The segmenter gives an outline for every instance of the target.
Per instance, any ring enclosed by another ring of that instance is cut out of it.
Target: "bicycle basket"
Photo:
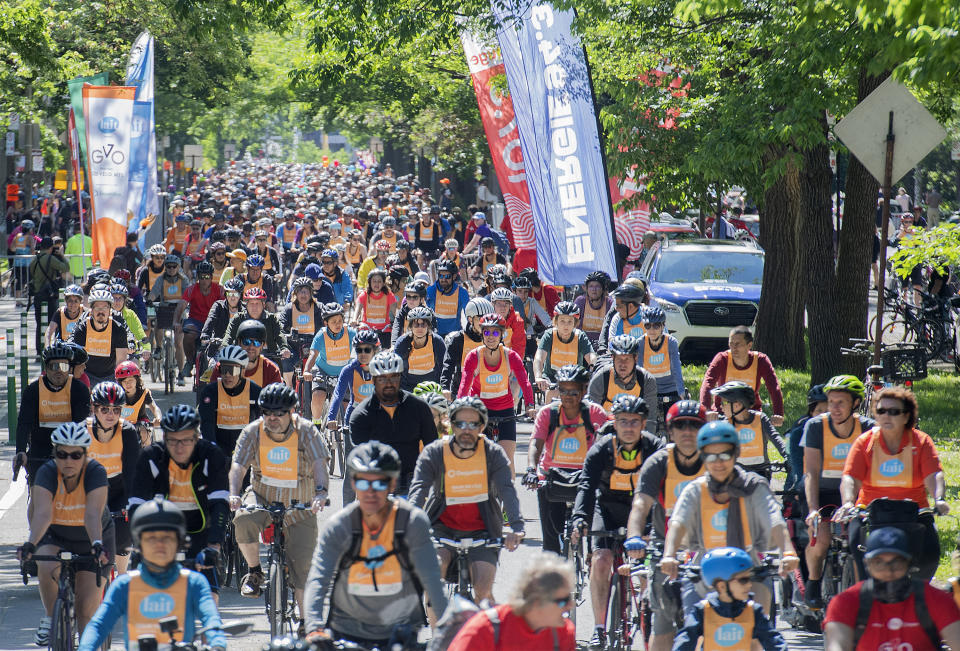
[[[915,345],[904,345],[885,347],[881,354],[884,378],[892,382],[902,382],[922,379],[927,376],[927,369],[926,356],[922,347]]]
[[[157,328],[163,330],[172,329],[174,325],[174,316],[177,308],[177,304],[162,304],[157,307],[156,318]]]
[[[577,469],[551,468],[547,473],[545,479],[544,494],[549,502],[555,502],[572,503],[576,498],[581,476],[581,471]]]

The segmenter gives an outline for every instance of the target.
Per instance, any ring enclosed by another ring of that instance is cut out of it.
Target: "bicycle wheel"
[[[856,582],[855,562],[851,553],[844,558],[839,584],[839,590],[842,591],[853,586]]]
[[[913,327],[909,322],[897,319],[893,321],[884,323],[881,333],[881,341],[884,346],[903,344],[911,344],[916,343],[917,334]]]
[[[174,392],[175,383],[177,374],[175,348],[172,336],[165,335],[164,345],[165,353],[165,393],[168,394]]]
[[[328,469],[328,473],[331,477],[334,476],[337,462],[336,443],[336,434],[328,429],[324,429],[324,440],[328,449],[329,455],[327,463]]]
[[[68,603],[63,599],[58,597],[54,606],[51,623],[50,638],[50,649],[53,651],[74,651],[73,638],[73,634],[70,608]]]
[[[623,631],[624,627],[623,612],[626,598],[622,577],[615,572],[611,578],[607,605],[606,624],[607,644],[606,648],[610,651],[620,651],[625,648]]]
[[[916,325],[917,341],[924,349],[927,361],[933,360],[941,356],[948,344],[946,335],[943,323],[932,319],[923,319]]]
[[[281,635],[283,614],[282,599],[282,567],[273,559],[269,567],[268,589],[265,598],[266,613],[270,627],[271,638],[275,638]]]

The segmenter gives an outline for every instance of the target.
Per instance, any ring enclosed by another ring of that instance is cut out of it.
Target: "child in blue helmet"
[[[788,648],[785,640],[771,625],[760,605],[753,601],[749,592],[752,582],[753,560],[744,550],[734,547],[720,547],[709,552],[704,556],[701,566],[702,580],[713,590],[686,615],[683,628],[674,639],[673,651],[692,651],[697,648],[699,639],[703,638],[703,651],[750,651],[754,639],[758,641],[764,650],[784,651]]]

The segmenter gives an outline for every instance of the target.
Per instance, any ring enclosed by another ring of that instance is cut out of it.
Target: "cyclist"
[[[336,301],[337,297],[332,284],[324,277],[323,272],[319,264],[311,263],[304,270],[303,275],[311,280],[312,288],[312,293],[315,303],[322,304]],[[292,300],[292,294],[287,298]],[[295,276],[291,276],[291,281],[294,277]]]
[[[201,332],[200,339],[201,345],[206,347],[206,356],[210,359],[215,359],[216,353],[222,344],[231,319],[238,314],[241,309],[241,297],[243,290],[243,280],[236,278],[228,280],[223,286],[225,298],[215,302],[211,307]],[[200,380],[209,381],[209,373],[206,373]]]
[[[522,317],[515,311],[514,306],[515,294],[507,287],[498,287],[489,294],[488,299],[492,302],[495,312],[503,318],[506,328],[503,340],[506,346],[514,351],[523,358],[526,351],[526,328]],[[512,282],[507,275],[497,277],[496,279],[512,286]]]
[[[164,266],[167,252],[163,244],[155,244],[147,250],[147,258],[144,263],[137,271],[135,275],[136,285],[142,295],[145,296],[149,294],[159,277],[164,274],[165,269]]]
[[[90,386],[90,380],[85,371],[87,362],[89,357],[84,347],[71,341],[67,341],[63,344],[68,347],[72,354],[70,361],[70,373],[73,377],[81,382],[89,392]]]
[[[390,253],[390,247],[389,242],[382,241],[376,243],[376,245],[371,244],[370,250],[372,253],[363,262],[357,272],[356,285],[357,292],[367,289],[369,273],[375,269],[385,269],[387,264],[387,259]]]
[[[312,342],[322,320],[323,311],[321,305],[314,300],[312,282],[308,277],[300,277],[293,280],[292,286],[293,294],[293,300],[283,307],[279,315],[279,322],[281,331],[287,338],[292,350],[292,356],[282,360],[282,368],[284,380],[288,385],[293,386],[293,377],[297,364],[302,362],[301,347],[308,347]]]
[[[768,453],[768,443],[772,442],[783,457],[787,458],[787,450],[783,439],[772,425],[766,415],[751,408],[755,400],[754,388],[743,381],[731,380],[712,390],[711,394],[719,399],[724,420],[732,424],[737,431],[740,441],[738,464],[746,470],[758,473],[769,481],[771,476]]]
[[[573,527],[572,542],[576,544],[580,534],[588,528],[592,530],[612,531],[627,526],[632,496],[642,463],[665,444],[657,437],[644,430],[649,410],[643,399],[632,395],[622,395],[615,399],[611,410],[613,415],[613,432],[604,429],[586,455],[572,516]],[[613,569],[613,538],[601,537],[597,541],[592,557],[590,582],[591,602],[594,616],[595,630],[590,642],[591,648],[603,648],[606,643],[605,625],[611,573]]]
[[[614,302],[612,308],[608,311],[603,323],[597,343],[597,350],[602,352],[606,350],[610,338],[618,334],[610,328],[614,317],[620,316],[622,320],[624,314],[629,314],[635,319],[642,314],[641,310],[652,301],[645,280],[639,277],[639,272],[630,272],[627,277],[615,292],[619,292],[619,302],[610,294],[611,298]],[[637,310],[635,314],[630,305],[637,305]]]
[[[320,264],[323,276],[332,286],[335,294],[336,302],[346,308],[353,303],[354,297],[352,284],[350,276],[341,269],[339,265],[339,254],[334,248],[328,248],[323,250],[320,254]]]
[[[366,289],[359,294],[353,318],[355,323],[364,325],[377,332],[380,337],[381,346],[389,347],[390,333],[396,309],[396,297],[385,288],[386,272],[379,267],[369,271]]]
[[[370,441],[352,449],[346,461],[349,484],[358,497],[326,521],[317,539],[306,590],[308,642],[316,643],[333,638],[346,640],[368,647],[388,648],[389,640],[403,629],[415,630],[427,623],[421,598],[425,591],[434,612],[444,612],[446,605],[437,555],[431,541],[431,525],[427,514],[405,500],[391,497],[401,471],[400,458],[392,448],[378,441]],[[324,621],[323,610],[329,599],[329,612]]]
[[[641,338],[645,332],[643,325],[643,316],[645,308],[646,289],[634,284],[624,283],[609,295],[615,300],[616,313],[612,317],[609,329],[609,337],[626,334]]]
[[[396,252],[394,254],[398,259],[390,267],[393,272],[392,266],[398,266],[406,270],[408,278],[413,276],[420,271],[419,266],[411,254],[411,244],[406,240],[401,239],[397,244]]]
[[[446,262],[453,262],[455,265],[455,278],[461,282],[464,280],[465,270],[462,257],[458,250],[460,246],[458,240],[450,238],[444,241],[443,250],[437,259],[429,263],[429,275],[431,280],[435,282],[438,276],[440,265]]]
[[[505,651],[509,649],[523,649],[527,651],[572,651],[576,648],[575,627],[568,614],[574,605],[571,593],[574,584],[571,566],[554,554],[539,553],[526,563],[509,602],[475,614],[460,628],[448,647],[448,651]]]
[[[412,393],[428,404],[433,414],[434,420],[438,435],[441,438],[448,435],[450,431],[450,426],[447,414],[449,403],[443,395],[441,386],[437,382],[425,381],[418,384],[415,388]]]
[[[537,489],[537,499],[542,533],[542,547],[544,551],[561,553],[561,538],[565,527],[566,501],[551,501],[551,482],[558,479],[570,484],[583,467],[588,449],[593,445],[597,433],[607,421],[607,415],[601,407],[584,399],[590,372],[578,365],[564,365],[556,373],[559,400],[542,407],[535,417],[531,443],[528,447],[527,466],[522,482],[528,489]]]
[[[533,392],[521,356],[511,349],[505,348],[502,342],[505,326],[503,318],[494,312],[481,318],[483,346],[470,351],[465,357],[457,398],[469,395],[479,396],[488,409],[490,420],[497,419],[494,423],[500,422],[498,433],[492,438],[501,445],[507,454],[512,466],[516,448],[516,425],[514,411],[513,382],[518,383],[526,406],[526,416],[533,419],[535,407]]]
[[[917,651],[936,651],[943,648],[960,649],[960,612],[952,597],[924,581],[912,577],[909,570],[917,568],[910,541],[904,532],[894,527],[881,527],[871,532],[867,539],[864,557],[870,577],[840,593],[829,604],[825,619],[825,651],[837,651],[896,648]]]
[[[644,309],[642,319],[645,332],[640,338],[638,361],[648,372],[656,378],[658,389],[658,402],[660,414],[665,415],[671,406],[687,393],[684,385],[678,343],[675,337],[666,333],[666,314],[658,304]]]
[[[861,381],[853,375],[839,375],[830,379],[823,387],[822,393],[826,403],[826,414],[808,420],[804,427],[801,441],[807,512],[805,519],[811,538],[816,537],[816,545],[808,545],[805,554],[809,576],[805,592],[806,603],[813,608],[823,609],[820,580],[827,551],[831,543],[830,518],[842,502],[840,486],[846,459],[850,453],[853,442],[875,425],[874,420],[858,415],[857,410],[865,395],[865,389]]]
[[[281,324],[277,314],[269,310],[268,295],[262,288],[248,286],[243,294],[244,304],[237,315],[231,318],[224,339],[225,344],[236,344],[238,340],[238,329],[249,320],[255,320],[261,323],[264,329],[264,333],[261,339],[267,349],[280,358],[286,358],[290,356],[290,351],[286,347]]]
[[[228,457],[214,442],[201,439],[198,432],[200,421],[196,408],[179,403],[169,408],[161,420],[163,439],[144,449],[137,462],[136,471],[130,481],[130,497],[127,505],[131,523],[136,522],[138,509],[158,495],[175,504],[185,517],[189,541],[180,540],[186,547],[186,557],[197,559],[198,569],[207,579],[216,600],[219,592],[218,576],[215,567],[229,520],[227,481]]]
[[[168,603],[170,607],[160,609],[164,615],[175,614],[182,631],[182,641],[192,641],[195,633],[196,621],[200,620],[207,643],[213,651],[225,651],[226,644],[217,607],[207,580],[199,574],[183,568],[176,560],[177,551],[186,540],[187,530],[184,514],[174,503],[161,499],[155,499],[141,506],[131,522],[131,529],[136,546],[140,553],[141,563],[137,571],[118,577],[109,587],[99,608],[80,638],[79,651],[94,651],[100,648],[113,629],[117,620],[123,618],[124,648],[130,648],[141,635],[152,635],[159,641],[164,639],[157,616],[150,606],[158,601]]]
[[[41,355],[43,370],[41,376],[24,387],[21,393],[16,429],[16,451],[13,463],[14,474],[18,473],[20,468],[26,468],[28,486],[32,486],[39,468],[50,459],[53,449],[50,436],[62,422],[83,422],[90,413],[90,391],[78,378],[70,376],[73,349],[60,341],[44,349]],[[28,518],[32,516],[33,506],[32,500],[28,505]]]
[[[245,350],[238,346],[226,346],[218,352],[216,368],[219,376],[217,380],[204,386],[198,395],[198,406],[201,436],[206,440],[216,443],[227,456],[231,456],[241,430],[260,416],[257,402],[261,389],[256,383],[243,377],[242,371],[247,367],[249,359]]]
[[[185,362],[185,356],[183,348],[183,334],[182,317],[187,306],[184,295],[191,283],[189,279],[180,268],[181,260],[177,254],[167,254],[164,263],[164,273],[158,277],[147,295],[147,302],[158,302],[162,305],[174,305],[173,326],[174,331],[177,368],[183,370]],[[178,373],[178,383],[181,387],[184,383],[182,373]],[[160,333],[153,333],[159,337]]]
[[[86,424],[67,422],[58,426],[50,437],[54,457],[39,468],[31,488],[33,515],[30,521],[28,539],[18,550],[18,559],[28,562],[32,554],[51,555],[63,550],[78,555],[94,556],[95,560],[81,561],[76,565],[75,607],[78,628],[82,631],[100,603],[101,589],[96,584],[97,564],[106,565],[112,562],[114,553],[113,521],[107,508],[108,480],[103,466],[87,455],[92,439]],[[34,640],[38,646],[48,646],[53,612],[58,590],[57,580],[59,564],[51,561],[39,561],[39,590],[44,609]]]
[[[703,559],[701,569],[704,584],[711,590],[686,616],[683,629],[679,631],[672,645],[676,651],[695,651],[699,646],[702,637],[704,651],[714,651],[720,649],[748,649],[760,647],[765,650],[786,651],[788,647],[782,636],[771,623],[760,606],[754,602],[750,593],[754,564],[753,559],[744,550],[733,547],[721,547],[707,553]]]
[[[257,289],[263,292],[264,296],[262,300],[265,309],[271,313],[275,312],[279,291],[273,277],[264,273],[264,256],[257,254],[250,254],[245,261],[246,271],[238,276],[244,283],[244,290],[245,298],[247,292],[252,289]]]
[[[89,298],[90,310],[80,321],[68,340],[83,347],[88,355],[86,371],[92,386],[104,381],[112,381],[116,365],[127,358],[130,335],[125,324],[112,316],[112,297],[108,289],[95,289],[90,292]]]
[[[703,464],[697,445],[697,433],[706,421],[706,409],[694,400],[684,400],[672,404],[666,415],[666,428],[670,443],[664,448],[652,454],[642,466],[634,495],[628,523],[627,539],[623,545],[632,558],[642,558],[646,545],[642,538],[648,517],[652,512],[653,538],[662,543],[666,535],[666,523],[671,514],[679,496],[688,483],[703,473]],[[651,651],[668,651],[672,646],[682,605],[664,590],[666,578],[659,567],[654,566],[650,584],[650,603],[652,611],[650,647]]]
[[[275,247],[276,243],[276,236],[262,228],[255,231],[254,236],[254,241],[251,254],[247,260],[248,272],[251,266],[251,259],[258,255],[263,261],[263,273],[276,279],[280,277],[282,269],[282,265],[280,255]]]
[[[391,336],[391,342],[394,347],[401,335],[409,332],[407,316],[408,312],[415,308],[425,306],[425,302],[427,290],[427,285],[426,281],[420,280],[413,280],[404,287],[404,297],[397,310],[394,318]]]
[[[696,555],[695,562],[703,553],[722,547],[737,547],[748,550],[756,565],[758,551],[779,547],[782,552],[780,572],[784,576],[798,567],[798,559],[792,544],[780,509],[766,481],[757,474],[748,472],[735,465],[741,444],[736,430],[729,422],[713,421],[702,426],[697,435],[697,445],[707,473],[690,482],[681,492],[671,514],[660,569],[669,579],[676,580],[679,563],[675,556],[686,535],[688,551]],[[683,580],[681,592],[684,608],[688,610],[703,596],[702,587]],[[771,612],[772,594],[766,584],[754,581],[753,588],[765,612]]]
[[[912,391],[901,387],[886,387],[876,394],[875,404],[876,426],[852,442],[850,452],[846,458],[840,485],[842,504],[833,517],[837,522],[852,514],[858,505],[864,507],[881,498],[913,501],[921,508],[929,507],[928,494],[934,498],[934,510],[940,514],[949,513],[949,506],[945,500],[945,478],[935,447],[930,436],[916,428],[918,410],[916,398]],[[919,569],[918,577],[928,580],[933,577],[939,562],[940,546],[932,512],[919,515],[918,523],[923,527],[922,546],[915,562]],[[860,518],[852,518],[848,530],[859,578],[864,576],[860,546],[864,535]]]
[[[445,342],[433,331],[434,315],[429,308],[422,306],[408,310],[407,317],[409,332],[400,336],[393,349],[405,361],[401,384],[402,389],[412,391],[421,381],[439,381],[442,361],[446,353]]]
[[[190,375],[194,367],[197,354],[197,341],[200,336],[211,309],[216,301],[225,299],[224,291],[219,284],[213,281],[214,269],[210,262],[203,260],[195,265],[197,282],[185,290],[183,297],[189,310],[189,317],[185,319],[182,326],[184,351],[186,358],[186,365],[182,369],[178,378],[178,383],[182,385],[182,380]]]
[[[48,346],[57,341],[62,341],[69,338],[86,311],[83,305],[84,294],[82,289],[79,285],[71,284],[64,289],[65,304],[57,309],[50,321],[45,335],[45,339]]]
[[[459,267],[455,261],[441,259],[435,266],[437,278],[436,282],[427,288],[426,297],[426,305],[435,313],[437,320],[437,331],[440,336],[445,337],[452,332],[456,331],[461,322],[461,316],[465,311],[470,297],[468,291],[459,283]]]
[[[367,257],[367,250],[360,231],[355,229],[350,229],[347,246],[344,252],[344,257],[347,263],[351,265],[353,273],[359,277],[359,270],[361,265]]]
[[[574,302],[580,310],[577,326],[585,333],[594,345],[598,342],[603,323],[606,315],[614,305],[614,301],[608,294],[610,278],[606,272],[600,271],[594,271],[587,275],[584,282],[584,289],[585,293],[575,298]]]
[[[807,393],[807,401],[808,409],[806,414],[798,419],[787,434],[789,450],[789,467],[788,476],[784,486],[785,490],[802,494],[804,490],[804,455],[802,439],[806,422],[829,411],[827,397],[823,390],[824,384],[818,384],[811,387]]]
[[[637,365],[640,343],[639,339],[630,335],[619,335],[611,338],[608,345],[608,350],[611,356],[611,363],[595,369],[588,386],[588,398],[608,410],[619,395],[626,394],[642,397],[648,406],[657,404],[657,383],[655,378],[645,369]]]
[[[410,483],[420,450],[438,438],[432,414],[426,403],[400,388],[401,375],[404,369],[404,362],[395,352],[387,350],[377,353],[370,362],[369,371],[373,386],[373,393],[370,397],[355,405],[349,418],[350,428],[350,439],[353,446],[372,440],[378,440],[392,447],[401,458],[401,472],[398,483],[398,490],[405,492]],[[344,490],[349,489],[349,483],[345,483]]]
[[[228,261],[228,265],[222,272],[219,278],[219,283],[223,286],[231,279],[238,278],[245,272],[248,253],[237,244],[226,256]]]
[[[481,434],[487,423],[487,410],[481,400],[472,396],[455,400],[449,407],[448,414],[452,427],[452,435],[428,444],[417,459],[415,472],[410,487],[409,501],[416,506],[424,508],[431,520],[434,538],[457,540],[467,538],[493,541],[502,538],[507,551],[515,551],[524,537],[524,524],[512,478],[511,466],[502,447],[491,441],[487,442]],[[476,604],[485,601],[495,603],[492,592],[500,548],[485,546],[472,548],[467,552]],[[445,576],[453,555],[450,549],[438,542],[437,549],[441,565],[441,573]],[[510,532],[503,533],[505,519],[510,528]]]
[[[318,330],[312,341],[309,355],[304,367],[304,380],[312,382],[311,410],[313,423],[320,429],[326,424],[324,409],[326,398],[330,395],[342,369],[349,363],[356,333],[353,329],[345,327],[344,307],[337,303],[327,303],[321,307],[321,316],[324,326]]]
[[[189,230],[189,225],[192,220],[192,214],[185,212],[175,215],[175,224],[168,230],[164,245],[165,249],[165,253],[183,254],[185,248],[184,244]]]
[[[206,258],[206,254],[208,241],[203,232],[204,222],[199,219],[193,219],[190,223],[190,232],[188,232],[184,241],[183,257],[184,261],[184,271],[190,275],[192,267]]]
[[[595,361],[595,356],[592,345],[585,333],[575,327],[579,317],[579,309],[573,302],[563,301],[554,306],[553,327],[548,328],[540,338],[533,361],[533,370],[536,384],[545,395],[545,402],[552,402],[556,397],[557,372],[564,366],[569,365],[592,367]]]
[[[239,345],[248,355],[248,364],[243,376],[262,387],[275,382],[283,382],[280,370],[276,363],[262,355],[263,348],[269,342],[267,329],[263,321],[251,318],[244,318],[235,330],[236,335],[231,342],[229,335],[225,342],[229,345]],[[260,318],[275,323],[277,318],[272,314],[262,313]],[[210,375],[210,382],[215,382],[220,376],[215,368]],[[242,311],[238,316],[246,316]],[[232,319],[231,329],[234,323]]]
[[[380,349],[380,340],[377,333],[367,328],[360,328],[353,337],[354,356],[340,371],[329,405],[326,418],[327,429],[338,429],[337,418],[343,402],[347,403],[343,417],[343,422],[349,422],[353,409],[374,393],[374,386],[368,370],[369,362]]]
[[[423,259],[427,261],[435,259],[439,255],[440,244],[443,234],[443,226],[435,219],[433,210],[423,210],[419,216],[420,218],[414,228],[414,233],[413,240],[416,248],[421,254]],[[439,211],[435,214],[439,215]]]
[[[752,387],[755,393],[755,401],[751,408],[757,411],[761,410],[759,390],[761,382],[765,385],[770,398],[774,415],[770,419],[775,428],[783,425],[783,398],[778,378],[770,360],[765,354],[752,351],[753,334],[748,326],[737,326],[731,330],[728,338],[729,350],[718,353],[710,363],[700,388],[700,403],[719,411],[720,401],[719,397],[709,398],[711,390],[731,380],[744,381]]]
[[[144,326],[135,312],[128,306],[129,290],[125,283],[114,283],[110,288],[112,299],[113,316],[124,322],[132,338],[128,342],[129,349],[140,351],[144,360],[149,360],[151,352],[151,345],[145,334]]]
[[[535,354],[539,336],[548,328],[553,325],[550,316],[530,294],[532,287],[527,277],[520,276],[514,282],[514,291],[517,298],[514,304],[524,321],[527,339],[525,357],[532,358]]]
[[[286,552],[290,577],[300,612],[305,613],[303,591],[317,534],[316,513],[322,509],[327,496],[329,481],[326,462],[329,455],[322,439],[311,423],[296,414],[297,396],[293,389],[281,383],[274,383],[263,388],[257,402],[264,415],[244,428],[237,442],[229,475],[230,507],[235,512],[234,521],[237,544],[250,569],[241,584],[241,596],[253,598],[259,597],[265,579],[260,563],[258,535],[270,524],[269,514],[259,511],[242,511],[241,506],[267,505],[279,502],[286,505],[293,501],[311,506],[310,511],[292,511],[285,514]],[[248,468],[252,469],[249,488],[241,494],[241,485]]]
[[[227,250],[226,244],[223,241],[211,243],[210,248],[209,261],[213,267],[213,277],[219,281],[228,265],[228,261],[226,256]]]
[[[125,421],[135,425],[139,428],[141,446],[146,447],[152,443],[152,426],[159,425],[161,414],[160,409],[154,400],[149,389],[144,386],[141,376],[140,369],[135,362],[129,360],[119,364],[114,372],[116,380],[124,390],[125,398],[120,417]]]

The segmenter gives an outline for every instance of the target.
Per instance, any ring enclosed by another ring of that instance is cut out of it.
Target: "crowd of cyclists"
[[[580,575],[588,569],[593,649],[622,648],[611,636],[611,578],[646,562],[644,640],[653,650],[787,648],[775,625],[778,610],[801,608],[807,629],[824,631],[827,649],[960,649],[960,581],[948,593],[930,586],[941,556],[934,515],[947,515],[945,478],[932,439],[919,429],[916,397],[903,386],[885,387],[865,406],[865,385],[853,375],[839,375],[809,390],[807,414],[784,433],[784,402],[775,368],[754,346],[750,327],[736,326],[690,397],[676,340],[666,329],[666,314],[636,271],[619,282],[595,271],[577,289],[547,286],[532,268],[517,269],[482,211],[446,212],[416,180],[354,167],[271,166],[216,173],[172,202],[173,227],[135,269],[94,270],[68,288],[45,329],[41,376],[22,390],[13,471],[27,472],[29,537],[16,552],[26,572],[37,576],[43,607],[34,642],[49,647],[57,635],[58,551],[76,556],[76,621],[81,651],[100,649],[120,620],[127,649],[145,635],[163,639],[161,618],[176,614],[186,642],[202,631],[211,648],[226,648],[218,607],[224,563],[242,559],[241,596],[270,599],[261,549],[275,531],[271,507],[282,506],[286,570],[298,613],[293,640],[274,642],[270,648],[414,648],[425,625],[450,649],[572,649]],[[538,519],[543,553],[523,568],[513,598],[499,606],[493,591],[501,550],[517,550]],[[194,395],[162,411],[143,380],[153,356],[173,357],[179,387],[191,381]],[[460,602],[452,597],[465,557],[472,600],[491,606],[452,626]],[[343,509],[318,519],[329,500],[332,475],[342,476]],[[517,424],[533,423],[526,459],[517,456]],[[536,491],[537,514],[521,512],[522,490]],[[106,591],[95,578],[113,576]]]

